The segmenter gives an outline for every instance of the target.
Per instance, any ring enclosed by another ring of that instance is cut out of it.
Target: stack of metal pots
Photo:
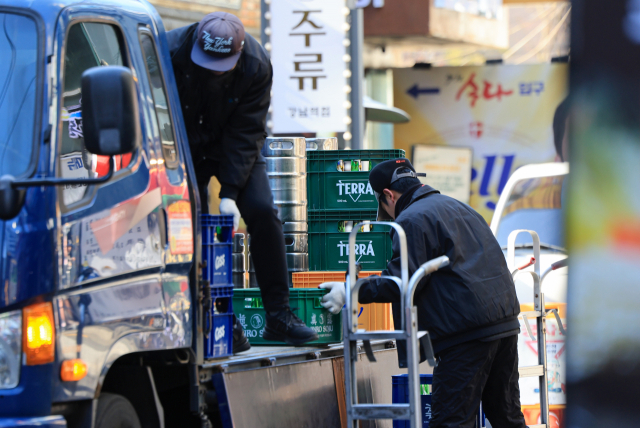
[[[306,150],[306,142],[304,138],[298,137],[283,137],[277,138],[271,137],[266,139],[262,153],[265,157],[269,181],[279,218],[283,224],[290,286],[292,272],[308,271],[309,266],[308,259],[307,230],[308,232],[307,217]],[[250,261],[250,276],[252,266]]]
[[[233,238],[232,255],[232,275],[234,288],[245,288],[246,257],[245,248],[245,235],[241,233],[236,233]]]
[[[298,137],[286,137],[280,138],[268,137],[265,142],[262,153],[265,158],[270,187],[272,191],[274,202],[278,211],[278,216],[282,223],[284,232],[307,233],[307,199],[306,176],[306,142],[304,138]]]
[[[278,216],[282,223],[285,243],[286,257],[289,274],[289,285],[292,286],[292,273],[309,271],[308,244],[306,158],[306,151],[329,150],[338,150],[338,142],[336,138],[324,138],[306,139],[299,137],[268,137],[265,142],[262,152],[266,162],[267,173],[275,204],[278,211]],[[251,236],[248,240],[249,262],[249,287],[253,288],[258,286],[255,275],[255,271],[251,257]]]

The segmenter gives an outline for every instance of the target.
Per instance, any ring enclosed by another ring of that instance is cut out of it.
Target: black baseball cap
[[[214,12],[205,16],[199,24],[196,33],[197,39],[193,46],[191,54],[191,58],[194,63],[204,68],[215,71],[223,72],[231,70],[236,64],[242,52],[245,36],[245,30],[243,25],[239,18],[232,14],[224,12]]]
[[[388,221],[393,219],[387,213],[382,206],[381,198],[383,195],[383,189],[389,189],[392,184],[402,178],[412,177],[410,178],[426,177],[426,173],[416,173],[414,168],[409,160],[405,158],[399,158],[385,161],[380,163],[373,168],[370,173],[369,180],[371,186],[378,201],[378,208],[377,221]],[[398,172],[403,168],[408,168],[411,172]]]

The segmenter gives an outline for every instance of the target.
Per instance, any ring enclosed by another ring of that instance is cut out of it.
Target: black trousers
[[[466,428],[475,428],[475,420],[481,400],[486,416],[493,428],[526,428],[520,402],[517,344],[518,335],[514,335],[488,342],[472,341],[460,344],[444,350],[437,355],[438,363],[434,370],[432,398],[432,417],[429,428],[461,427]]]
[[[264,307],[267,312],[274,312],[289,307],[289,298],[288,275],[282,224],[278,218],[266,171],[266,163],[260,156],[254,165],[244,189],[240,190],[236,203],[242,217],[247,225],[248,232],[251,236],[251,252],[257,281],[260,287]],[[203,213],[208,213],[208,184],[212,176],[218,177],[219,165],[216,161],[205,159],[196,164],[196,172]]]

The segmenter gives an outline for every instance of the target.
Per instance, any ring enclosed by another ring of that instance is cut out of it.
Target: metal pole
[[[261,39],[261,43],[263,46],[270,41],[270,37],[265,33],[265,29],[269,27],[270,25],[269,21],[266,17],[267,12],[269,12],[269,6],[265,0],[261,0],[260,4],[261,6],[261,26],[260,31]]]
[[[267,19],[270,8],[269,4],[274,0],[260,0],[261,15],[260,40],[263,47],[270,43],[270,36],[266,33],[266,29],[270,27],[270,21],[271,20]],[[267,114],[266,121],[266,128],[265,130],[268,136],[273,136],[272,130],[269,126],[272,122],[272,106],[270,106]],[[268,50],[267,53],[270,58],[270,50]]]
[[[352,135],[351,148],[355,150],[363,149],[365,128],[365,113],[363,104],[364,88],[363,44],[364,38],[364,31],[363,12],[362,8],[356,8],[351,10],[350,36],[351,58],[351,91],[350,95],[351,109],[351,131]]]
[[[410,428],[418,428],[422,427],[422,417],[419,364],[420,359],[419,346],[417,335],[417,308],[414,306],[408,306],[405,309],[407,341],[407,358],[408,376],[409,400],[411,412],[410,417]]]
[[[538,357],[539,363],[543,368],[543,374],[539,379],[540,401],[540,416],[541,424],[548,424],[549,418],[548,378],[547,367],[546,332],[546,312],[544,294],[540,291],[541,285],[538,275],[534,276],[534,290],[535,296],[534,300],[535,310],[540,312],[541,316],[538,318],[537,327]]]
[[[354,393],[357,394],[357,390],[353,388],[354,383],[357,385],[357,380],[355,383],[352,379],[356,377],[356,373],[353,371],[352,360],[352,350],[348,325],[350,320],[349,305],[347,307],[342,309],[341,314],[343,322],[344,350],[344,357],[345,393],[347,412],[347,425],[349,428],[353,428],[354,424],[352,405],[357,404],[357,398],[354,399]]]

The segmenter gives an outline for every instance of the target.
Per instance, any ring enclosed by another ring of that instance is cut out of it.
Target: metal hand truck
[[[418,339],[424,336],[429,337],[427,332],[417,332],[417,309],[413,304],[413,298],[417,284],[427,275],[448,264],[450,260],[444,255],[422,265],[409,280],[406,236],[402,227],[395,223],[372,221],[355,225],[349,235],[349,270],[346,293],[346,304],[342,311],[344,340],[345,385],[348,427],[356,428],[358,420],[390,419],[399,420],[410,420],[411,428],[422,428],[422,414],[421,410],[419,366],[420,356]],[[396,231],[400,242],[401,278],[393,277],[382,277],[393,281],[399,286],[402,318],[400,330],[390,331],[358,331],[357,305],[359,289],[368,279],[360,279],[356,281],[355,252],[356,235],[363,224],[392,226]],[[410,391],[408,404],[359,404],[357,394],[356,362],[358,357],[357,340],[362,340],[367,356],[371,361],[375,361],[370,344],[370,340],[406,340],[407,346],[408,386]],[[425,350],[429,364],[434,367],[435,363],[430,341],[427,339],[428,345]]]
[[[540,420],[541,424],[528,426],[531,428],[547,428],[549,423],[549,412],[547,370],[546,333],[546,318],[549,313],[554,313],[559,328],[562,334],[566,334],[558,313],[557,309],[546,310],[544,296],[541,290],[541,282],[551,271],[567,265],[567,258],[553,264],[540,277],[540,241],[538,235],[535,231],[520,229],[511,232],[508,238],[507,255],[507,262],[512,269],[511,273],[514,280],[519,273],[527,273],[532,276],[534,285],[533,289],[534,311],[520,313],[530,338],[536,338],[538,351],[538,366],[519,367],[519,377],[539,377],[540,403]],[[515,240],[520,233],[529,233],[533,240],[533,248],[534,254],[529,263],[517,268],[512,268],[515,264]],[[537,322],[537,334],[534,336],[529,323],[529,318],[535,318]],[[528,267],[534,264],[534,271],[523,271]]]

